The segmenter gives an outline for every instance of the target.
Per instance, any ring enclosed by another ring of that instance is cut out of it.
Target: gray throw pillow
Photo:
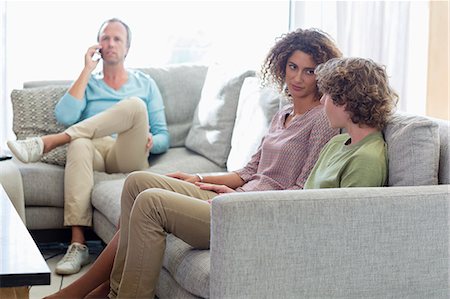
[[[389,168],[389,186],[409,186],[432,185],[438,184],[439,150],[439,132],[438,124],[425,117],[397,112],[389,122],[384,131],[384,136],[388,146]]]
[[[39,136],[61,132],[65,130],[64,126],[57,123],[54,113],[54,108],[59,99],[64,95],[68,88],[67,86],[44,86],[46,87],[28,88],[17,90],[12,90],[11,97],[13,112],[13,130],[18,139],[25,139],[28,137]],[[66,161],[66,146],[62,146],[44,155],[41,161],[47,163],[64,166]]]
[[[256,75],[254,71],[236,71],[225,68],[221,66],[214,65],[209,67],[201,95],[200,101],[195,111],[192,126],[186,139],[186,147],[191,150],[206,157],[220,166],[225,167],[228,155],[231,148],[231,138],[235,120],[238,101],[241,87],[245,78]]]

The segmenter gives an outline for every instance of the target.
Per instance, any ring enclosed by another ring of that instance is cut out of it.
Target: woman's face
[[[314,98],[317,94],[316,75],[315,77],[314,71],[317,66],[312,57],[312,56],[301,51],[297,50],[287,59],[285,82],[287,86],[289,92],[295,101],[297,99],[302,99],[310,97]]]

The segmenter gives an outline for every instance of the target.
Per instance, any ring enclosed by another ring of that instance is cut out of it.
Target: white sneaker
[[[15,156],[21,161],[25,163],[36,162],[40,160],[43,154],[44,146],[42,139],[39,137],[33,137],[25,140],[8,141],[7,144],[10,149]]]
[[[73,242],[69,247],[67,251],[62,260],[58,262],[55,271],[58,274],[65,275],[78,273],[80,271],[81,267],[89,263],[89,251],[87,246],[76,242]]]

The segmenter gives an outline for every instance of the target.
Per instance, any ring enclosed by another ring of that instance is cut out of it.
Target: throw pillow
[[[13,130],[18,139],[26,139],[27,137],[38,136],[62,132],[66,128],[62,125],[57,123],[54,113],[54,107],[67,90],[68,86],[44,86],[46,87],[28,88],[17,90],[12,90],[11,97],[13,112]],[[66,156],[66,146],[62,146],[44,155],[41,161],[47,163],[65,166]]]
[[[237,71],[229,69],[217,65],[213,65],[209,67],[202,90],[200,101],[195,111],[192,126],[186,139],[186,147],[191,150],[206,157],[220,166],[225,167],[226,161],[231,148],[231,137],[235,119],[239,95],[242,84],[245,78],[250,76],[254,76],[255,71]]]
[[[227,160],[227,171],[233,171],[243,168],[250,160],[253,155],[258,149],[262,139],[268,130],[272,117],[278,111],[280,99],[280,94],[269,88],[261,88],[260,81],[257,77],[247,77],[244,82],[241,89],[237,108],[235,124],[232,132],[231,147],[230,153]]]
[[[207,71],[207,67],[203,65],[177,64],[169,66],[140,69],[140,70],[150,75],[155,81],[159,88],[164,102],[166,119],[170,136],[170,143],[171,147],[175,147],[184,146],[186,138],[191,127],[194,113],[200,98],[202,89]]]
[[[440,146],[439,141],[439,129],[437,124],[425,117],[414,115],[410,115],[403,113],[396,113],[387,125],[384,131],[385,139],[388,147],[389,167],[389,186],[408,186],[435,185],[438,183],[439,151]]]

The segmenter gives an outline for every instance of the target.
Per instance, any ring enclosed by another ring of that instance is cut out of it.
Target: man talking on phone
[[[103,171],[109,173],[125,173],[148,168],[148,156],[165,152],[169,146],[169,137],[161,94],[154,80],[142,72],[125,68],[124,62],[129,50],[131,41],[131,32],[127,24],[116,18],[105,21],[101,26],[97,35],[98,43],[88,48],[84,58],[84,66],[79,76],[55,107],[57,121],[69,127],[61,133],[8,142],[10,149],[19,160],[26,163],[39,161],[42,155],[63,144],[68,144],[64,183],[64,225],[71,227],[72,235],[71,244],[62,260],[57,264],[56,274],[74,274],[89,262],[89,252],[85,243],[84,228],[92,226],[92,212],[90,197],[93,186],[93,171]],[[102,71],[92,74],[100,60],[104,61]]]

